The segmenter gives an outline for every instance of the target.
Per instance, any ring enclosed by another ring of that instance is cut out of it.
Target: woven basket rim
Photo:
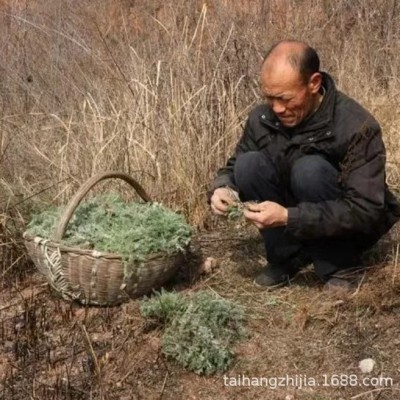
[[[29,241],[36,241],[40,242],[45,241],[47,246],[56,247],[65,252],[75,253],[80,255],[84,255],[104,258],[107,259],[118,259],[122,261],[123,259],[121,255],[117,253],[112,253],[104,251],[93,249],[85,249],[75,246],[74,247],[65,245],[59,242],[55,242],[55,241],[38,236],[34,236],[25,231],[23,235],[24,240]],[[177,250],[171,253],[166,252],[150,253],[146,255],[146,259],[142,261],[145,262],[160,258],[171,257],[176,256],[185,252],[181,250]]]

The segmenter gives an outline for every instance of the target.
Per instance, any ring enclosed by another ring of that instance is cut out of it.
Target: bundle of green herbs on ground
[[[160,252],[171,254],[177,251],[183,251],[190,241],[192,232],[192,228],[187,224],[182,216],[157,203],[126,203],[116,194],[110,194],[95,197],[90,200],[79,205],[72,218],[62,241],[64,245],[73,246],[120,254],[123,260],[129,263],[136,261],[145,261],[147,255]],[[44,238],[50,238],[65,207],[50,209],[34,216],[28,225],[27,233],[33,236],[38,236]]]
[[[209,375],[218,372],[223,372],[227,370],[233,361],[234,355],[232,348],[233,344],[246,336],[244,328],[244,311],[242,307],[219,297],[210,292],[199,292],[190,297],[186,297],[181,294],[162,291],[151,298],[143,301],[140,308],[143,316],[153,318],[166,327],[162,340],[162,351],[168,357],[175,360],[184,367],[198,374]]]

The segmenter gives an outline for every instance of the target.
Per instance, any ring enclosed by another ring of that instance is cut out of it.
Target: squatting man
[[[379,124],[372,115],[351,98],[339,91],[330,75],[321,71],[318,53],[306,43],[286,40],[273,45],[265,57],[261,67],[261,89],[266,101],[251,111],[235,152],[218,172],[209,193],[211,209],[216,215],[227,215],[229,205],[235,204],[237,198],[248,203],[243,215],[260,229],[265,245],[268,264],[255,279],[257,286],[272,287],[288,283],[302,267],[312,262],[316,273],[328,288],[352,288],[345,272],[360,266],[360,256],[378,240],[400,218],[400,205],[389,190],[385,181],[385,149]]]

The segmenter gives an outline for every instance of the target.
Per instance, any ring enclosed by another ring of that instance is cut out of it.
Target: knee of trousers
[[[306,155],[295,161],[291,170],[291,180],[290,178],[292,193],[299,199],[304,200],[304,197],[319,197],[336,198],[340,193],[338,182],[339,173],[332,164],[322,157],[318,155]]]
[[[236,160],[234,168],[234,176],[236,185],[240,191],[245,193],[249,189],[256,187],[262,182],[273,180],[275,176],[275,170],[271,162],[267,156],[257,151],[251,151],[239,155]]]

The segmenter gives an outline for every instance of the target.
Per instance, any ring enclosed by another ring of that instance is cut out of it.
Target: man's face
[[[292,128],[298,125],[308,116],[313,112],[316,105],[316,95],[319,89],[319,84],[317,88],[312,76],[309,82],[304,82],[301,78],[298,72],[294,70],[291,66],[284,65],[279,68],[263,68],[261,75],[261,89],[266,99],[268,104],[271,108],[284,127]]]

